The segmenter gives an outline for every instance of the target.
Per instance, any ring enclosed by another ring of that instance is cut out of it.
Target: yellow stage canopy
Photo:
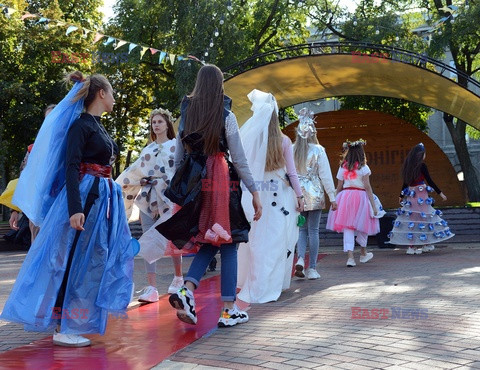
[[[480,130],[480,97],[460,86],[450,79],[427,69],[412,65],[387,59],[380,59],[375,63],[373,58],[363,59],[347,54],[333,55],[312,55],[282,60],[249,70],[225,81],[225,91],[233,100],[233,111],[236,115],[240,126],[251,116],[250,103],[246,95],[254,88],[271,93],[275,96],[280,107],[286,107],[308,101],[331,97],[354,95],[367,95],[399,98],[418,103],[451,114]]]

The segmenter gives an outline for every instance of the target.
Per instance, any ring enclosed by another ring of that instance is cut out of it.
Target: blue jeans
[[[222,244],[220,247],[207,244],[202,245],[191,264],[185,281],[191,281],[197,288],[211,260],[217,253],[220,249],[221,259],[221,299],[225,302],[234,302],[236,297],[237,275],[237,243]]]
[[[306,253],[307,243],[307,235],[308,237],[308,242],[310,251],[309,256],[309,267],[315,269],[318,256],[319,246],[319,227],[321,216],[321,209],[301,212],[301,213],[306,219],[305,224],[300,228],[299,233],[299,239],[297,243],[298,249],[298,256],[304,258]]]

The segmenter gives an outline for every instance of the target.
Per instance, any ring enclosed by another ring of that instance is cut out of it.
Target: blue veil
[[[35,225],[40,226],[60,191],[65,183],[66,162],[65,164],[67,133],[72,123],[78,118],[84,107],[83,99],[73,102],[73,98],[83,85],[83,82],[77,82],[65,97],[52,111],[45,119],[40,129],[31,152],[28,158],[27,164],[20,176],[13,198],[12,203],[19,207],[22,211]]]

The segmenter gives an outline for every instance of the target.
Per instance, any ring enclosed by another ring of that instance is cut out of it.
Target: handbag
[[[200,154],[192,153],[187,155],[185,159],[177,169],[172,179],[168,185],[164,193],[166,197],[174,203],[183,207],[186,204],[195,199],[202,189],[202,180],[206,175],[206,156]]]

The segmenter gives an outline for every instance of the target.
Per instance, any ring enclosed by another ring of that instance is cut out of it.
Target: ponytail
[[[76,71],[68,74],[64,79],[68,82],[82,82],[84,83],[73,99],[73,103],[83,98],[85,108],[87,108],[94,100],[98,91],[102,90],[106,91],[112,87],[106,77],[100,74],[94,74],[90,76],[85,77],[80,71]]]

